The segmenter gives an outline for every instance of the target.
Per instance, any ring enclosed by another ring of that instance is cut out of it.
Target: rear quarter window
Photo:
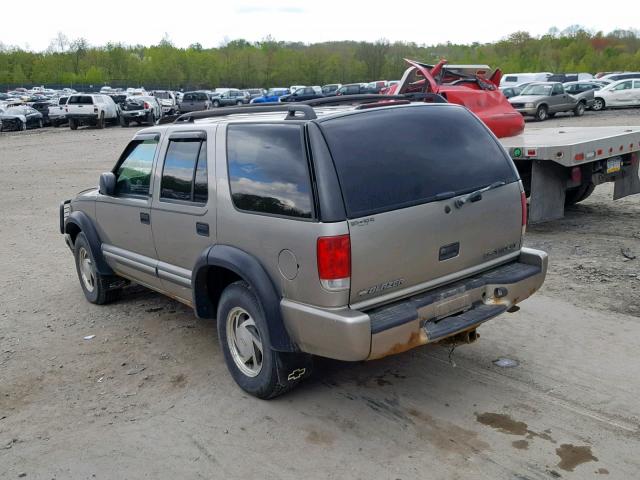
[[[251,212],[306,219],[311,219],[313,215],[312,198],[308,163],[304,147],[301,127],[297,125],[258,125],[254,124],[242,125],[229,125],[227,133],[227,156],[230,188],[233,202],[237,209]]]
[[[319,122],[331,152],[341,186],[348,218],[355,218],[434,201],[443,194],[461,195],[500,181],[510,183],[520,180],[512,161],[485,126],[464,108],[446,106],[422,105],[390,108],[347,115]]]

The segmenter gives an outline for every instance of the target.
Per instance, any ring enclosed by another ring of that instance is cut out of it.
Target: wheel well
[[[542,103],[538,105],[537,109],[541,108],[542,107],[543,107],[548,110],[548,108],[547,104]]]
[[[74,223],[68,223],[66,227],[66,233],[69,234],[72,242],[74,245],[77,236],[80,232],[81,230],[79,226],[78,226]]]
[[[223,267],[211,266],[207,270],[207,290],[208,298],[211,303],[211,305],[213,316],[215,316],[217,311],[217,306],[223,291],[230,284],[244,279],[232,271]]]

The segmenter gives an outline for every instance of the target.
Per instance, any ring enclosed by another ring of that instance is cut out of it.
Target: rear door
[[[522,220],[520,184],[513,164],[487,128],[464,108],[438,105],[412,105],[348,115],[320,122],[338,173],[346,208],[351,238],[351,303],[361,307],[377,303],[385,296],[425,289],[508,260],[517,255],[521,244]],[[496,187],[470,200],[467,194],[492,185]],[[465,202],[456,208],[456,200]]]

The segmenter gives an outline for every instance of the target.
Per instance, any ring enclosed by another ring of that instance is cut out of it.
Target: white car
[[[593,110],[601,110],[608,107],[640,106],[640,79],[636,79],[620,80],[600,89],[595,92]]]

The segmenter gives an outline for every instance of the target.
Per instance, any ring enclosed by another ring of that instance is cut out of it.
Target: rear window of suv
[[[325,120],[320,122],[338,173],[348,217],[355,218],[434,201],[443,194],[461,195],[500,181],[511,183],[517,181],[518,177],[512,162],[484,125],[463,108],[432,106],[411,106],[358,113]]]

